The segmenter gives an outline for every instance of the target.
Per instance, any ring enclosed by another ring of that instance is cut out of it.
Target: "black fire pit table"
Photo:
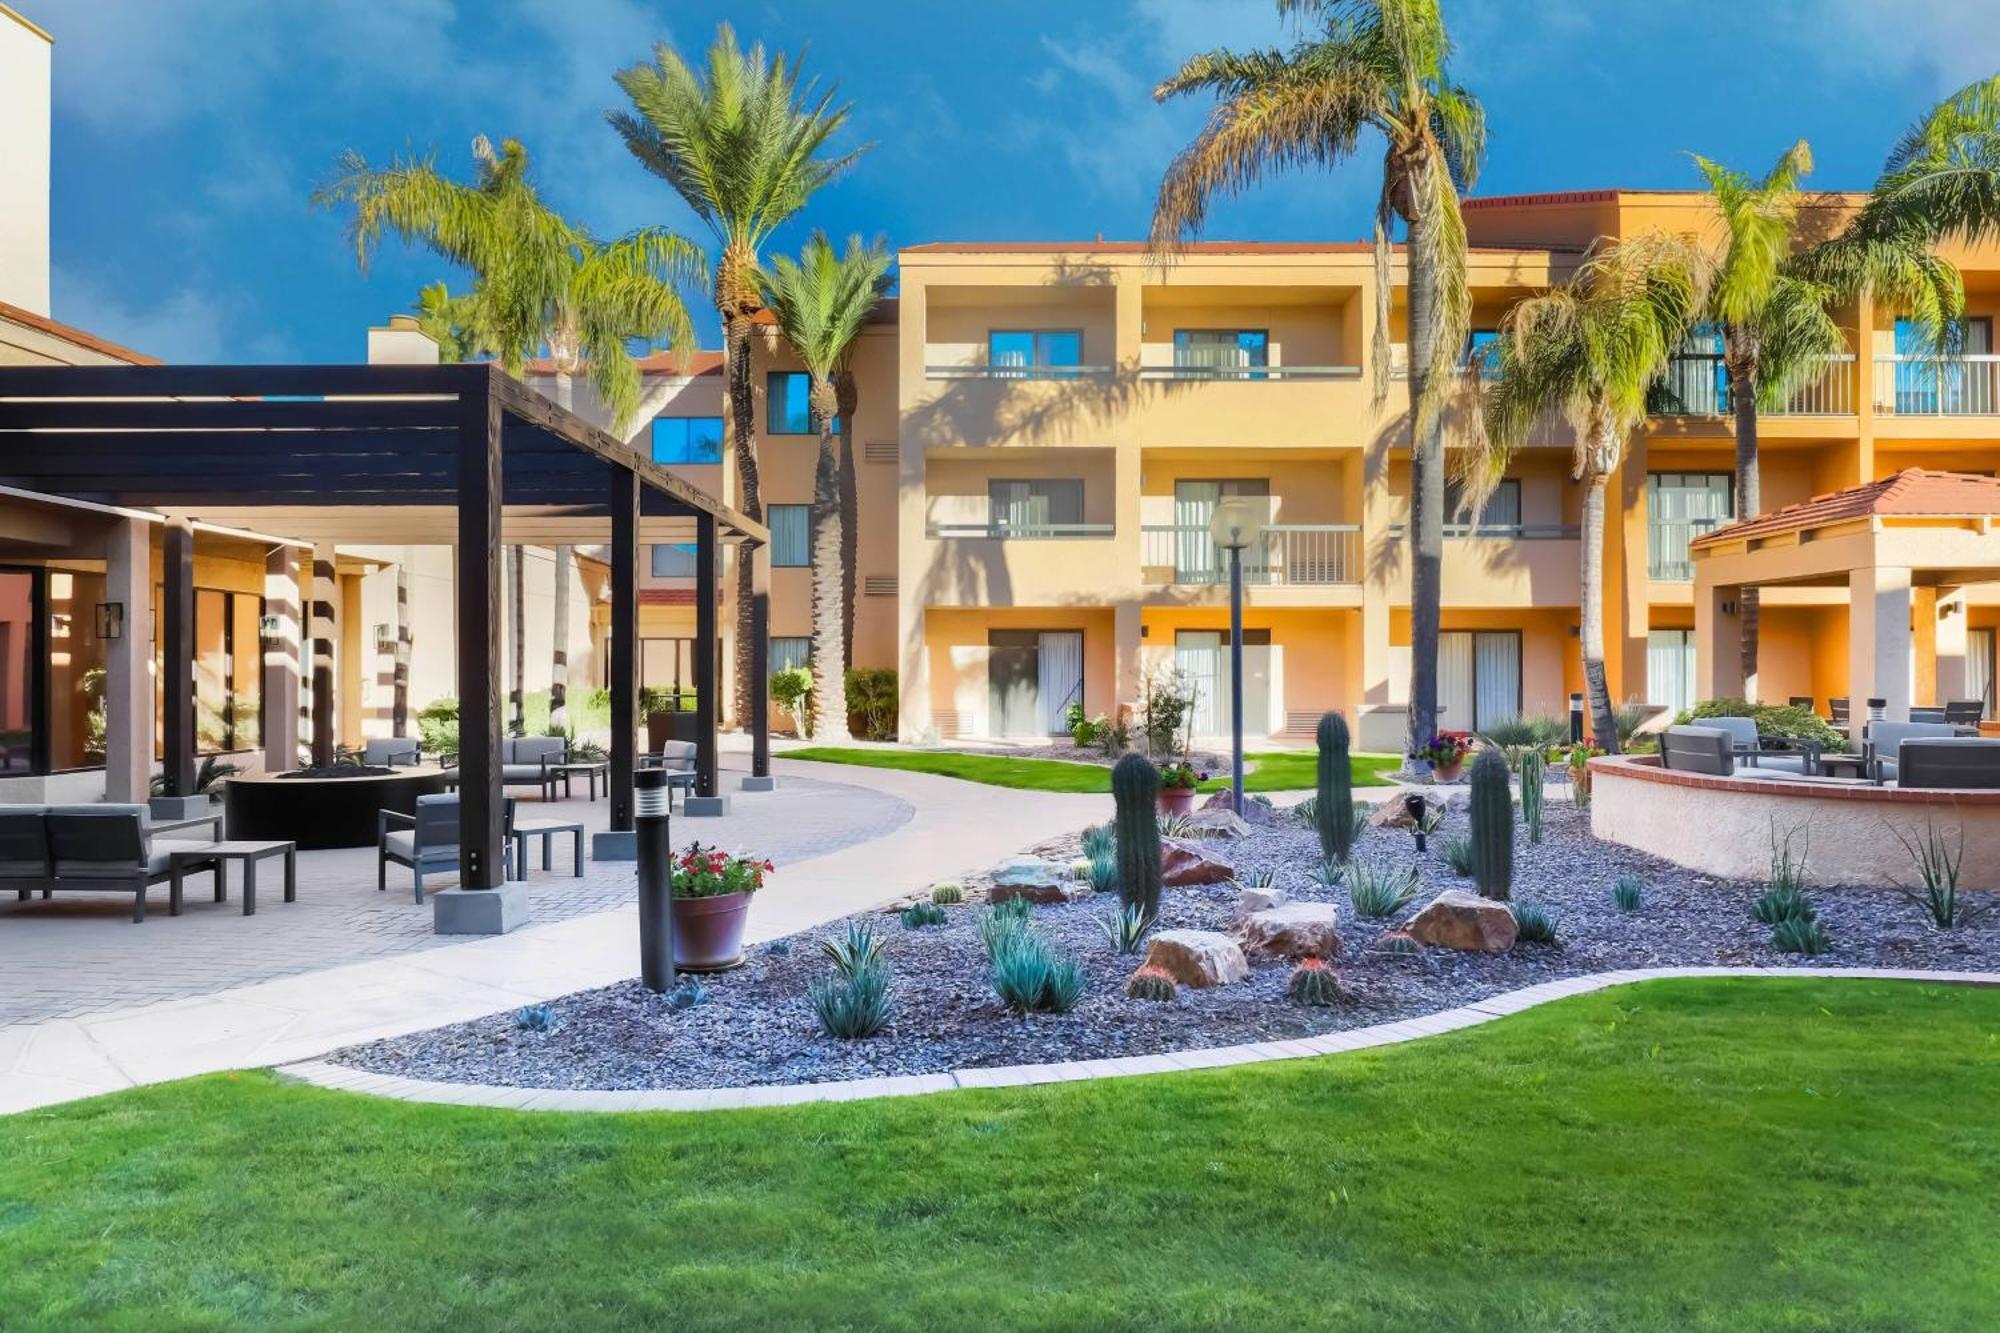
[[[413,816],[417,796],[444,793],[445,781],[441,770],[339,766],[331,768],[239,776],[226,779],[225,805],[227,837],[233,840],[280,840],[294,842],[300,851],[375,846],[379,811],[386,809]]]

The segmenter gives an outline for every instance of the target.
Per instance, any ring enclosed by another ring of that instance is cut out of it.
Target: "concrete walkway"
[[[204,1072],[305,1061],[342,1046],[452,1023],[636,976],[636,910],[629,899],[620,906],[498,937],[435,947],[222,989],[214,993],[0,1028],[0,1114]],[[748,930],[752,942],[789,934],[986,866],[1030,844],[1108,818],[1111,798],[1010,790],[921,774],[780,760],[780,790],[768,795],[735,794],[738,802],[767,802],[782,810],[785,777],[886,795],[913,808],[908,821],[867,841],[819,854],[802,847],[755,900]],[[675,822],[675,842],[707,836],[694,821]],[[143,928],[106,921],[102,928],[142,932]],[[276,902],[252,921],[284,909]]]

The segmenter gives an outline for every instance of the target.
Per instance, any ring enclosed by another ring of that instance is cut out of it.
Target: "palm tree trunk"
[[[511,644],[511,683],[510,687],[511,733],[517,737],[525,734],[525,637],[523,633],[525,615],[524,548],[517,544],[507,547]]]
[[[812,411],[819,436],[811,514],[812,670],[816,732],[814,739],[822,744],[849,739],[845,693],[845,667],[842,556],[845,545],[840,499],[839,469],[832,420],[834,405],[832,385],[815,378],[812,389]]]
[[[858,396],[857,380],[851,369],[837,373],[834,381],[840,425],[839,474],[839,506],[841,529],[841,636],[843,665],[852,666],[858,580],[858,479],[853,444]]]
[[[407,737],[409,720],[409,675],[411,651],[411,628],[409,614],[409,590],[408,567],[410,551],[407,547],[396,566],[395,599],[395,641],[392,683],[392,735],[397,738]]]
[[[1420,432],[1418,404],[1427,391],[1436,339],[1435,315],[1438,275],[1426,265],[1415,262],[1425,224],[1419,215],[1408,219],[1408,323],[1409,327],[1408,382],[1412,433],[1411,450],[1411,675],[1409,691],[1409,751],[1427,744],[1437,731],[1437,680],[1441,606],[1441,570],[1443,543],[1444,462],[1442,413],[1430,413]],[[1460,729],[1471,729],[1472,718],[1458,720]]]
[[[568,672],[567,659],[567,646],[569,639],[569,581],[572,562],[572,548],[565,543],[554,546],[554,567],[552,634],[552,660],[550,694],[550,729],[567,729],[566,698]]]
[[[751,324],[749,315],[724,307],[724,350],[732,446],[738,482],[737,510],[754,521],[761,522],[760,471],[755,432],[754,404],[750,359]],[[752,714],[751,701],[752,654],[754,650],[753,598],[754,594],[752,561],[740,558],[736,562],[736,602],[734,656],[734,715],[746,727]]]
[[[1761,497],[1757,405],[1751,367],[1747,362],[1733,362],[1729,369],[1729,384],[1735,427],[1737,519],[1751,518],[1761,513]],[[1759,589],[1746,585],[1740,589],[1741,665],[1744,697],[1754,701],[1757,696],[1760,606]]]
[[[1582,513],[1580,589],[1580,640],[1584,674],[1595,744],[1609,754],[1620,753],[1620,744],[1609,694],[1605,663],[1604,594],[1604,544],[1609,474],[1594,469],[1586,484]]]

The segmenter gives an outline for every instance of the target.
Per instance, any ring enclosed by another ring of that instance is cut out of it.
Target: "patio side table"
[[[256,841],[234,840],[216,842],[175,851],[170,855],[170,915],[181,915],[184,877],[188,870],[212,866],[215,877],[215,902],[226,901],[226,863],[232,859],[241,863],[243,887],[243,916],[255,915],[256,906],[257,862],[281,855],[284,859],[284,901],[296,902],[296,843],[289,841]]]
[[[598,795],[598,786],[601,778],[608,794],[609,763],[605,761],[577,761],[548,765],[544,798],[552,798],[556,781],[561,781],[565,800],[573,796],[572,782],[573,776],[580,773],[587,777],[588,800],[594,803]]]
[[[574,843],[574,877],[582,877],[584,873],[583,823],[576,821],[546,820],[517,820],[508,832],[515,842],[515,866],[520,879],[525,881],[527,877],[527,843],[530,838],[541,838],[541,866],[544,871],[552,870],[552,853],[554,836],[565,833],[572,835]]]

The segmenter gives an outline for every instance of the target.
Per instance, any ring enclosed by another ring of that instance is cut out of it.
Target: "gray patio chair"
[[[641,767],[649,769],[664,769],[668,775],[669,801],[671,806],[672,794],[676,789],[683,793],[683,797],[694,790],[697,747],[695,742],[669,739],[663,742],[661,752],[656,755],[642,756]]]
[[[1912,706],[1909,710],[1908,721],[1915,723],[1923,723],[1932,724],[1949,722],[1945,708],[1936,706]]]
[[[1869,723],[1865,730],[1863,753],[1869,776],[1876,782],[1899,781],[1899,749],[1904,742],[1914,739],[1950,738],[1959,734],[1959,728],[1945,722],[1898,722],[1883,720]]]
[[[1754,719],[1743,717],[1713,717],[1702,719],[1700,725],[1722,731],[1729,735],[1737,758],[1749,767],[1768,771],[1803,775],[1815,772],[1818,765],[1819,747],[1812,742],[1760,737]]]
[[[1945,706],[1945,721],[1954,725],[1974,727],[1984,718],[1985,704],[1982,699],[1948,701]]]
[[[420,766],[422,761],[420,742],[411,738],[393,737],[368,739],[364,744],[363,763],[370,767]]]
[[[1898,786],[1903,789],[2000,789],[2000,739],[1975,737],[1906,739],[1899,747]]]
[[[148,887],[171,880],[171,854],[196,848],[202,843],[153,837],[147,827],[149,813],[146,805],[102,803],[46,807],[45,819],[49,876],[41,885],[45,898],[54,890],[132,892],[134,900],[132,921],[144,922]],[[13,832],[11,847],[14,853],[28,852],[26,822],[18,817],[9,821]],[[209,874],[218,873],[213,863],[208,863]]]
[[[458,873],[460,862],[460,797],[455,794],[418,795],[414,816],[390,810],[378,811],[378,891],[386,890],[386,867],[392,861],[413,870],[414,898],[419,905],[424,901],[424,874]],[[513,878],[513,848],[514,798],[506,798],[503,807],[503,878]]]
[[[1850,697],[1829,697],[1829,723],[1837,729],[1846,729],[1850,724]]]
[[[1735,749],[1732,736],[1727,730],[1703,725],[1669,726],[1661,735],[1660,753],[1663,767],[1669,770],[1727,777],[1735,773]]]

